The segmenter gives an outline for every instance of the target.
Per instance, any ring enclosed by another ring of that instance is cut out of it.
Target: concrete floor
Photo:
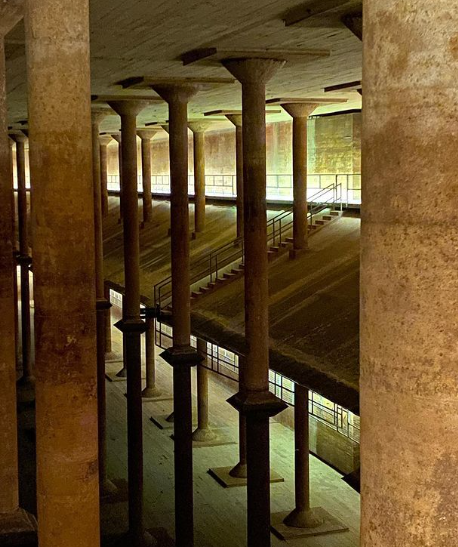
[[[196,545],[200,547],[229,547],[245,545],[246,488],[223,489],[207,472],[208,468],[232,465],[237,462],[238,449],[237,444],[216,447],[198,448],[194,450],[195,515]],[[144,445],[145,523],[147,527],[165,527],[173,537],[173,442],[170,438],[170,430],[160,430],[149,420],[150,416],[169,413],[172,409],[172,401],[144,404]],[[321,547],[357,547],[359,543],[359,495],[341,480],[341,475],[315,458],[311,459],[312,505],[320,505],[348,526],[348,532],[292,541],[287,542],[294,546]],[[293,431],[281,424],[273,422],[271,428],[271,466],[285,478],[285,482],[271,485],[271,500],[272,512],[291,510],[294,503],[294,448]],[[109,477],[113,479],[126,479],[126,415],[125,382],[107,382],[108,448],[108,463]],[[215,428],[219,428],[235,442],[237,439],[237,413],[224,401],[236,390],[236,385],[211,372],[210,383],[210,406],[211,420]],[[103,505],[102,526],[107,533],[121,532],[126,529],[127,515],[126,503]],[[158,357],[158,385],[165,390],[171,390],[171,367]],[[121,347],[121,335],[113,329],[113,351],[119,354]],[[117,371],[121,365],[107,363],[107,371]],[[286,545],[272,535],[272,546]]]

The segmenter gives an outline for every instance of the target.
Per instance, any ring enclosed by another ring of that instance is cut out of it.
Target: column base
[[[158,391],[159,395],[150,397],[145,397],[143,394],[145,390],[143,390],[142,393],[142,402],[146,403],[147,402],[159,402],[164,401],[173,400],[173,396],[169,393],[162,393]],[[124,393],[124,396],[127,397],[127,393]]]
[[[211,447],[229,445],[236,444],[224,431],[218,430],[217,432],[208,428],[209,429],[203,429],[201,430],[197,428],[193,433],[192,438],[192,448],[198,448]],[[173,433],[170,437],[173,439]]]
[[[37,545],[37,523],[35,517],[23,509],[20,508],[12,513],[4,514],[0,514],[0,545],[3,547],[28,546]]]
[[[238,477],[231,475],[231,471],[236,468],[230,466],[226,467],[210,468],[207,473],[218,482],[222,486],[225,488],[242,487],[247,485],[247,477]],[[274,470],[270,470],[270,483],[277,483],[284,482],[284,478]]]
[[[294,249],[294,248],[289,250],[289,258],[291,259],[295,259],[300,257],[307,253],[309,250],[308,248],[300,249]]]
[[[114,382],[126,381],[127,379],[127,369],[123,367],[119,372],[107,372],[106,371],[105,376],[109,381]]]
[[[293,512],[285,512],[275,513],[271,515],[271,530],[280,540],[290,540],[349,531],[347,527],[321,507],[311,508],[308,514],[301,514]],[[286,524],[285,521],[293,524]]]
[[[157,402],[162,401],[173,400],[172,393],[162,392],[156,387],[151,388],[145,387],[142,392],[142,402]]]
[[[128,484],[126,480],[122,479],[116,479],[112,480],[106,479],[104,482],[103,488],[101,494],[101,500],[100,500],[102,504],[112,504],[124,502],[128,501]]]

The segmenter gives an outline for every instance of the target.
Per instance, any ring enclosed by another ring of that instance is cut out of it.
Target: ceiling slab
[[[301,23],[286,27],[282,16],[297,5],[299,0],[282,0],[280,7],[277,0],[257,0],[251,3],[244,0],[214,0],[210,3],[197,0],[182,2],[175,0],[90,0],[91,75],[91,91],[93,95],[139,95],[139,90],[128,88],[121,92],[116,83],[136,75],[154,75],[155,80],[173,78],[223,79],[229,77],[226,69],[214,62],[183,65],[181,58],[183,53],[198,49],[215,47],[226,51],[243,53],[264,50],[271,51],[326,50],[327,55],[287,63],[268,83],[266,89],[266,98],[319,96],[325,87],[339,83],[360,80],[362,76],[362,44],[343,24],[340,28],[303,27]],[[9,124],[27,118],[27,95],[25,54],[23,25],[19,23],[6,37],[7,70],[8,112]],[[220,85],[199,93],[190,101],[188,109],[190,117],[200,117],[202,113],[223,108],[237,110],[241,109],[241,86],[237,82],[234,86]],[[140,113],[138,123],[167,119],[168,111],[166,103],[155,103]],[[321,105],[316,111],[320,114],[351,108],[361,109],[361,98],[353,91],[343,92],[348,98],[348,104]],[[111,131],[119,129],[119,123],[114,115],[101,123],[102,130]],[[282,113],[268,119],[274,121],[289,120],[288,115]]]

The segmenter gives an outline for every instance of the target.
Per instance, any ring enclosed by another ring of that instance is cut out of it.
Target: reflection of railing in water
[[[344,205],[361,203],[361,174],[307,174],[307,197],[310,198],[313,194],[331,184],[340,184],[342,189],[342,197]],[[292,201],[293,197],[293,174],[268,174],[266,178],[266,190],[267,198],[271,200]],[[211,197],[223,197],[234,198],[236,194],[236,175],[219,174],[217,175],[206,175],[206,196]],[[170,195],[170,175],[152,175],[152,193]],[[119,191],[119,175],[108,175],[108,190]],[[189,195],[194,195],[194,175],[188,175],[188,189]],[[138,181],[138,190],[142,191],[142,178],[139,174]]]
[[[352,440],[359,443],[360,432],[359,423],[359,417],[315,392],[309,390],[309,411],[312,416]],[[207,341],[207,353],[206,366],[211,370],[234,381],[238,381],[239,358],[236,354]],[[294,382],[270,369],[269,374],[270,390],[289,405],[294,406]],[[172,345],[172,327],[156,321],[156,345],[165,349]],[[191,344],[196,347],[196,338],[191,336]]]

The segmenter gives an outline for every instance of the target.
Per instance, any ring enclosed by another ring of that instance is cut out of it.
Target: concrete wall
[[[308,123],[308,173],[360,173],[361,165],[361,113],[351,113],[339,115],[311,118]],[[267,125],[266,138],[267,174],[292,174],[292,122],[281,122]],[[206,171],[208,175],[235,174],[235,130],[229,130],[206,133]],[[158,134],[153,140],[152,175],[165,175],[169,173],[169,162],[168,139],[164,134]],[[114,141],[108,146],[108,174],[118,175],[117,145]],[[189,131],[189,174],[193,173],[192,133]],[[138,139],[138,168],[141,173],[140,139]]]

